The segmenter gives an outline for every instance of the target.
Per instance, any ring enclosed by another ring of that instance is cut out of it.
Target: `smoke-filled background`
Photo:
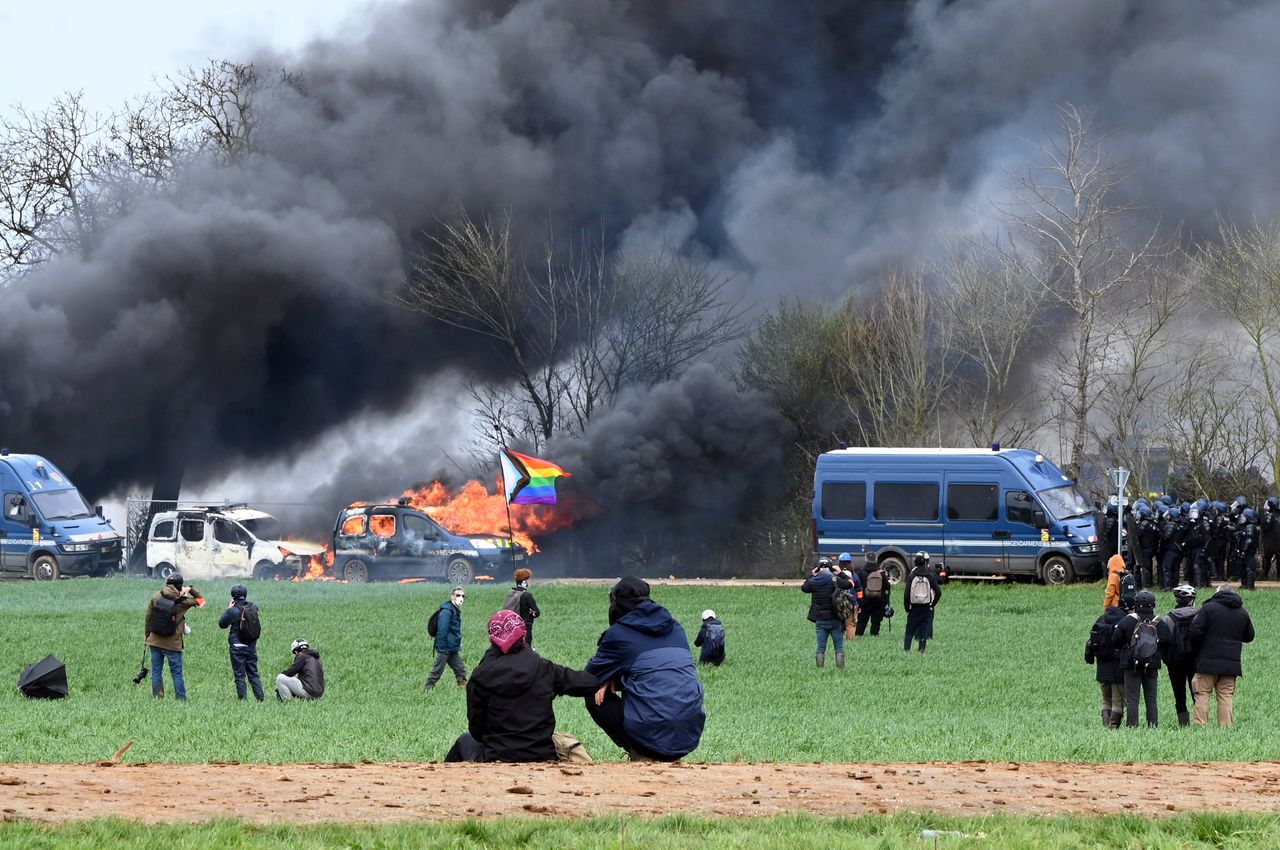
[[[748,319],[788,298],[827,305],[876,285],[886,268],[920,262],[949,237],[983,232],[1016,164],[1031,159],[1064,102],[1083,105],[1110,134],[1106,148],[1130,164],[1115,197],[1140,201],[1147,219],[1181,226],[1188,237],[1215,232],[1220,218],[1247,221],[1274,216],[1280,185],[1274,150],[1280,135],[1280,7],[1273,3],[978,0],[974,2],[665,2],[417,0],[376,10],[363,39],[319,41],[294,54],[226,57],[290,75],[256,90],[251,144],[231,156],[186,159],[161,189],[131,188],[128,201],[101,218],[91,245],[53,257],[0,287],[0,444],[52,457],[92,499],[148,490],[159,477],[181,477],[184,493],[317,504],[328,517],[349,499],[386,497],[429,477],[462,475],[456,458],[473,430],[470,389],[512,382],[511,353],[484,335],[406,310],[396,300],[443,223],[464,216],[508,216],[519,247],[534,252],[545,234],[596,233],[605,247],[680,255],[713,269]],[[768,396],[737,388],[723,346],[663,382],[621,393],[585,427],[541,447],[601,509],[582,529],[605,538],[631,528],[681,541],[732,528],[784,490],[783,456],[795,430]]]

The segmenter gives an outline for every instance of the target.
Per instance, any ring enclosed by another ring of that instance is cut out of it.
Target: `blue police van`
[[[6,449],[0,449],[0,505],[4,509],[0,519],[0,573],[8,577],[28,577],[40,580],[53,580],[65,575],[105,576],[120,567],[122,555],[122,538],[104,517],[100,508],[91,508],[67,477],[49,461],[36,455],[12,454]]]
[[[816,463],[813,503],[813,542],[815,554],[833,557],[842,552],[873,553],[895,583],[906,577],[912,553],[923,550],[944,563],[950,576],[1026,575],[1049,584],[1066,584],[1078,577],[1095,577],[1102,571],[1093,508],[1062,471],[1037,451],[993,447],[989,449],[876,448],[846,448],[821,454]],[[859,564],[866,555],[855,554]]]

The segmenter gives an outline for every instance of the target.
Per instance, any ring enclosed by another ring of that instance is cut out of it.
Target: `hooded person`
[[[293,664],[276,677],[277,698],[282,701],[293,699],[318,699],[323,696],[325,689],[324,672],[319,653],[311,648],[305,639],[299,638],[291,642],[291,651],[294,657]]]
[[[1225,727],[1232,725],[1236,679],[1242,675],[1242,645],[1254,641],[1254,627],[1239,595],[1225,583],[1200,609],[1192,620],[1189,632],[1190,641],[1196,657],[1192,687],[1194,698],[1194,723],[1199,726],[1207,725],[1211,695],[1217,699],[1217,725]]]
[[[1136,591],[1136,581],[1128,570],[1122,555],[1117,554],[1110,557],[1107,563],[1107,583],[1103,606],[1104,612],[1112,607],[1132,607],[1132,599],[1128,602],[1122,602],[1122,598],[1127,595],[1132,596]]]
[[[183,576],[174,572],[167,579],[162,589],[150,598],[144,621],[144,642],[150,648],[153,697],[164,698],[163,664],[168,661],[176,698],[181,701],[187,701],[183,668],[184,635],[186,631],[185,616],[190,607],[203,606],[204,598],[192,587],[183,585]]]
[[[633,759],[674,761],[693,751],[698,745],[705,723],[702,690],[684,630],[665,608],[650,600],[648,583],[628,575],[610,589],[609,627],[600,637],[595,654],[584,669],[605,683],[587,702],[588,713],[601,729]]]
[[[587,697],[597,690],[599,682],[596,676],[553,663],[527,647],[524,621],[516,612],[504,609],[495,613],[488,622],[489,648],[473,671],[466,688],[468,731],[459,737],[446,756],[445,761],[506,762],[554,762],[558,757],[553,706],[554,697],[565,695]]]

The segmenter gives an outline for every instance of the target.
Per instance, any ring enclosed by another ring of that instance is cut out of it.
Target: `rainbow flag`
[[[508,504],[556,504],[555,479],[562,476],[571,477],[569,473],[552,463],[538,458],[521,454],[504,448],[500,450],[499,456]]]

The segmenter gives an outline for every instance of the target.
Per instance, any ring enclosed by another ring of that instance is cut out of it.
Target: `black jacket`
[[[320,698],[325,692],[325,682],[323,669],[318,652],[308,647],[297,653],[293,664],[282,673],[287,676],[295,676],[301,681],[303,688],[311,698]]]
[[[1124,681],[1124,673],[1120,667],[1118,650],[1113,644],[1109,644],[1096,654],[1087,639],[1085,649],[1085,663],[1096,665],[1096,681],[1100,683],[1118,684]],[[1115,627],[1126,615],[1125,611],[1117,606],[1110,606],[1095,623],[1095,627],[1100,625],[1109,630],[1113,640]]]
[[[1114,636],[1114,645],[1117,651],[1117,663],[1121,670],[1133,670],[1135,666],[1131,643],[1139,623],[1154,623],[1156,619],[1153,609],[1138,609],[1125,615],[1115,627]],[[1156,658],[1153,665],[1144,669],[1151,670],[1160,670],[1162,654]],[[1157,625],[1157,640],[1159,633],[1159,629]]]
[[[910,601],[910,589],[913,578],[919,575],[924,575],[928,580],[933,591],[932,602],[928,607],[932,609],[940,602],[942,595],[940,583],[936,574],[931,566],[917,566],[912,569],[903,583],[904,587],[903,602],[904,610],[910,612],[913,606]]]
[[[1190,635],[1192,644],[1198,655],[1195,672],[1213,675],[1242,676],[1241,661],[1242,644],[1250,642],[1255,638],[1254,627],[1239,595],[1232,590],[1216,592],[1200,609],[1191,624]]]
[[[714,650],[708,640],[708,628],[710,624],[717,624],[723,629],[723,623],[715,617],[704,620],[694,641],[694,647],[701,647],[700,662],[720,664],[725,660],[725,645],[727,638],[722,639],[721,645]]]
[[[811,598],[808,619],[814,622],[821,620],[840,620],[834,609],[834,592],[837,587],[844,590],[851,589],[853,585],[849,580],[838,574],[834,575],[828,571],[824,570],[805,580],[801,588],[803,592],[811,594]]]
[[[491,646],[474,670],[467,684],[468,731],[483,747],[484,761],[521,762],[553,761],[557,758],[552,736],[555,730],[554,699],[557,695],[591,696],[601,684],[595,675],[554,664],[518,642],[509,653],[504,654],[495,646]]]
[[[250,604],[247,599],[236,599],[233,607],[228,607],[222,614],[218,623],[219,628],[229,629],[229,644],[243,644],[240,638],[239,630],[244,604]]]

